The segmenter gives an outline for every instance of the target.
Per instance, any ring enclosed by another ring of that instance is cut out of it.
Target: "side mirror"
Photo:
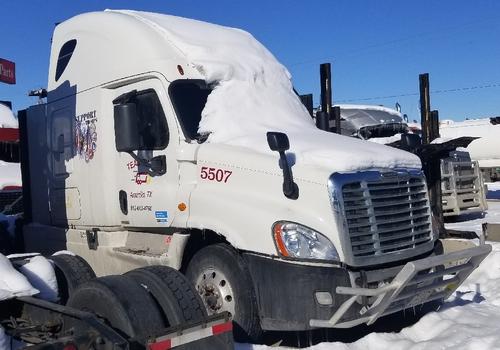
[[[267,132],[267,138],[268,144],[270,148],[272,151],[283,152],[289,149],[289,140],[287,135],[283,133],[277,132]]]
[[[277,132],[267,132],[267,138],[268,144],[271,150],[279,152],[280,157],[280,161],[283,173],[283,192],[286,197],[290,199],[296,200],[299,195],[299,189],[297,185],[294,181],[292,171],[285,154],[285,151],[289,149],[289,140],[287,135],[283,133]]]
[[[139,122],[136,105],[135,103],[127,103],[123,104],[114,105],[115,140],[116,148],[118,152],[132,152],[141,149],[141,139],[138,128],[139,126]]]

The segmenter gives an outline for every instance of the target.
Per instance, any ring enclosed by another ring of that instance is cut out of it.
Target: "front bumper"
[[[337,294],[349,296],[349,299],[342,304],[330,319],[311,319],[309,323],[311,327],[332,328],[348,328],[365,323],[369,325],[375,322],[379,317],[393,313],[435,300],[448,298],[492,250],[490,245],[481,245],[476,247],[441,255],[434,256],[414,261],[408,262],[392,280],[391,282],[377,288],[345,287],[340,286],[335,289]],[[370,298],[371,302],[359,309],[359,301],[364,298]],[[345,315],[352,314],[352,309],[358,309],[357,317],[345,319]]]
[[[343,266],[327,266],[316,264],[293,263],[249,253],[244,254],[254,286],[261,325],[264,330],[297,331],[319,328],[349,328],[363,323],[370,324],[376,321],[379,317],[439,299],[444,299],[451,295],[455,290],[492,250],[489,244],[441,255],[433,255],[398,266],[382,266],[374,270],[349,270]],[[331,304],[320,303],[317,297],[318,293],[331,295]]]

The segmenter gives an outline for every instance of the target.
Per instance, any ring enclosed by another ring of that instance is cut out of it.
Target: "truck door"
[[[115,151],[118,162],[118,198],[122,219],[121,224],[126,227],[143,228],[157,227],[156,228],[170,227],[177,208],[176,197],[178,186],[178,166],[176,158],[178,143],[177,127],[171,106],[168,102],[167,90],[158,79],[149,79],[116,89],[113,94],[114,106],[121,103],[134,103],[138,119],[138,132],[143,145],[141,150],[130,153]],[[154,174],[145,163],[160,159],[165,161],[164,174]],[[115,129],[118,122],[115,118]]]

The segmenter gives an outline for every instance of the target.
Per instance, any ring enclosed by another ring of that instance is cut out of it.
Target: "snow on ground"
[[[39,292],[38,290],[34,288],[28,281],[26,277],[16,270],[14,268],[8,258],[1,254],[0,255],[0,300],[4,300],[13,298],[19,296],[27,296],[35,294]]]
[[[480,266],[446,302],[437,312],[428,313],[414,325],[404,328],[398,333],[381,333],[373,332],[352,343],[343,343],[339,342],[323,343],[307,348],[311,350],[393,350],[406,349],[410,350],[433,349],[462,349],[473,350],[500,349],[500,243],[488,242],[493,245],[493,250]],[[482,222],[500,223],[500,201],[488,201],[489,209],[485,217],[470,215],[466,217],[467,221],[455,222],[446,226],[451,229],[473,230],[480,233]],[[271,349],[271,347],[260,345],[238,344],[236,350],[258,350]],[[491,190],[500,191],[500,183],[489,186],[491,196]],[[273,349],[285,349],[285,347],[273,347]]]

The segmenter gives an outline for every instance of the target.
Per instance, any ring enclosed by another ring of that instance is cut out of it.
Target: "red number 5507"
[[[232,171],[215,168],[211,168],[204,166],[201,169],[200,178],[205,179],[212,181],[222,182],[227,183],[228,180],[232,173]]]

